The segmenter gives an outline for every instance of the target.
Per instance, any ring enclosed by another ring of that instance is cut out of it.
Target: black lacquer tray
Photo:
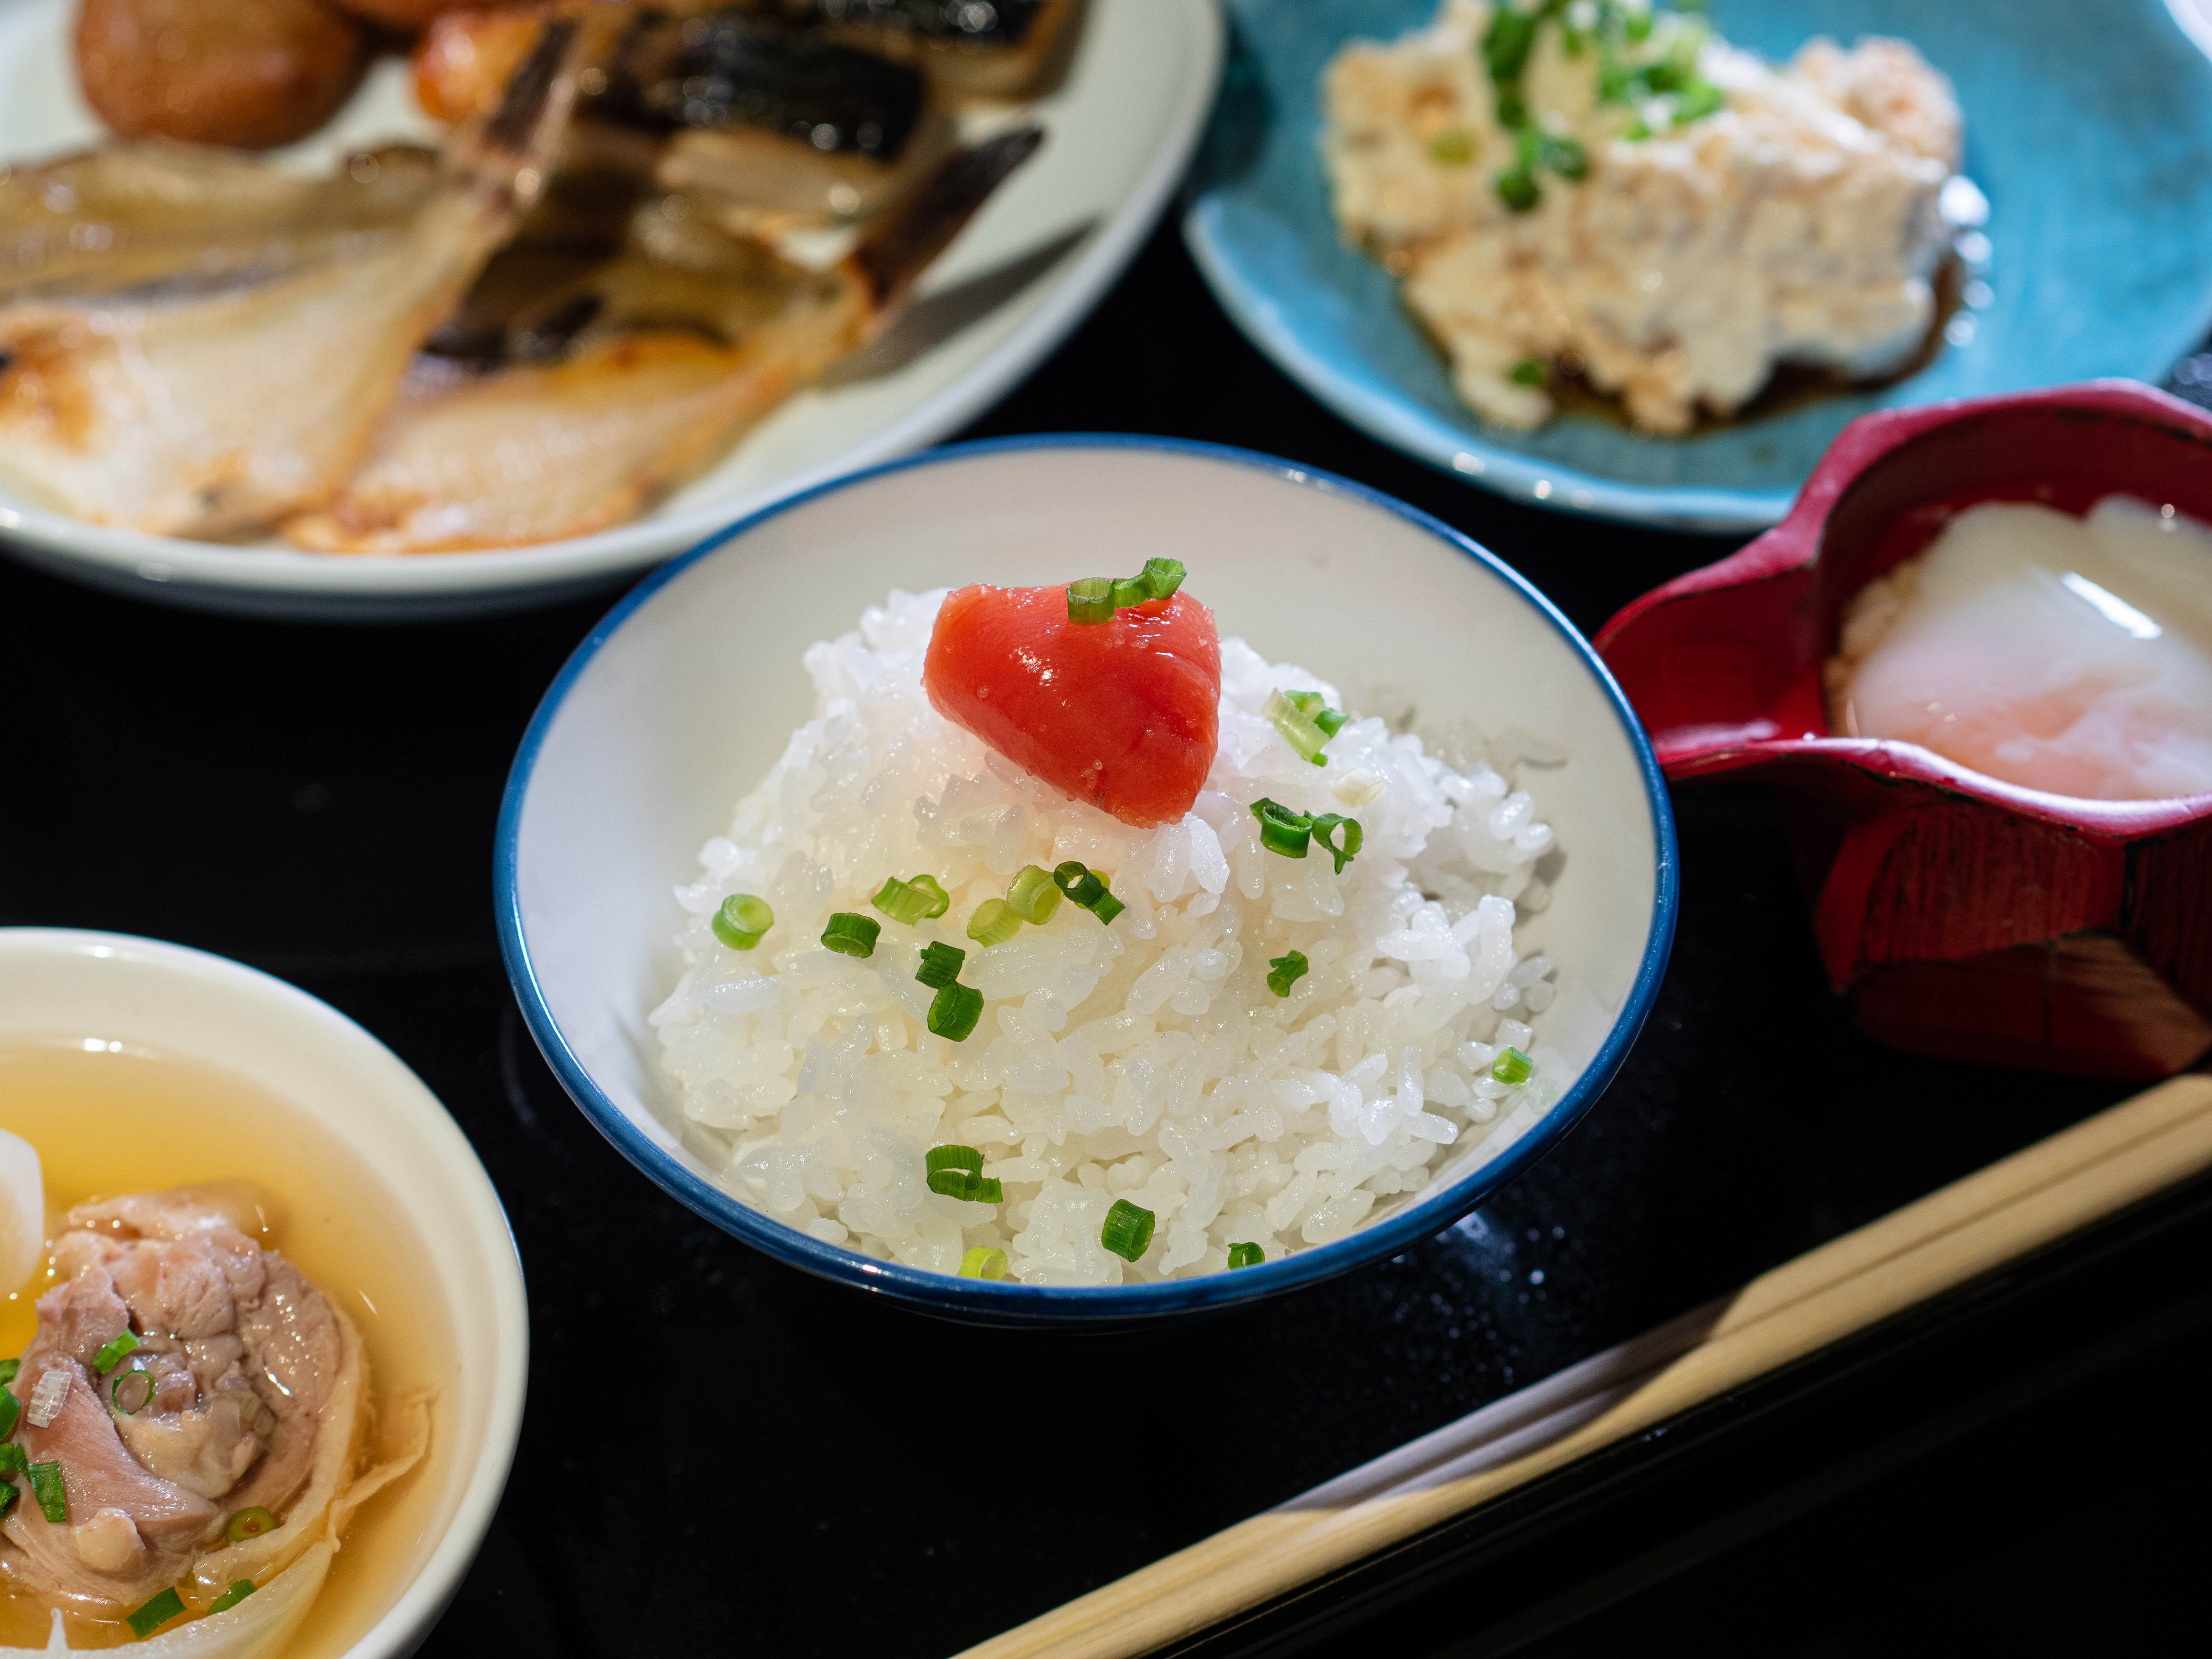
[[[145,933],[242,958],[326,998],[386,1041],[441,1095],[480,1152],[514,1223],[532,1298],[532,1383],[518,1463],[481,1559],[425,1654],[937,1656],[952,1653],[1621,1340],[2120,1098],[2122,1087],[1899,1057],[1858,1037],[1826,993],[1781,834],[1763,794],[1717,787],[1678,793],[1685,899],[1671,971],[1624,1074],[1561,1148],[1478,1216],[1381,1267],[1249,1311],[1133,1337],[996,1334],[931,1322],[787,1270],[680,1210],[600,1141],[540,1062],[510,999],[492,932],[490,831],[508,760],[540,690],[611,599],[453,625],[347,629],[227,621],[109,598],[0,563],[0,921]],[[2094,1573],[2056,1568],[2079,1550],[2130,1582],[2130,1618],[2179,1602],[2136,1514],[2203,1480],[2206,1431],[2180,1423],[2172,1366],[2204,1355],[2204,1199],[2189,1191],[1701,1413],[1671,1443],[1642,1442],[1194,1648],[1206,1652],[1642,1652],[1654,1617],[1715,1644],[1821,1653],[1885,1650],[1891,1617],[1929,1633],[1927,1566],[1899,1538],[1972,1564],[1979,1602],[2044,1608],[2025,1628],[2104,1630]],[[1092,321],[971,435],[1053,428],[1158,431],[1267,450],[1364,480],[1443,517],[1516,564],[1591,633],[1621,603],[1727,545],[1516,509],[1358,438],[1292,390],[1229,329],[1164,228]],[[2046,1501],[2108,1518],[2065,1559],[2005,1483],[2032,1455]]]

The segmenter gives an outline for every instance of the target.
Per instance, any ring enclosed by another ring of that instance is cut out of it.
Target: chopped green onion
[[[1006,894],[1006,904],[1023,921],[1035,926],[1043,926],[1050,921],[1061,902],[1062,894],[1051,872],[1034,865],[1024,866],[1017,874]]]
[[[1265,1260],[1264,1249],[1255,1243],[1233,1243],[1228,1247],[1227,1265],[1229,1269],[1233,1270],[1261,1265]]]
[[[1518,1085],[1528,1081],[1533,1074],[1534,1067],[1531,1058],[1515,1047],[1507,1046],[1496,1056],[1492,1067],[1492,1076],[1498,1082],[1510,1085]]]
[[[949,896],[933,876],[923,874],[907,881],[890,877],[871,900],[872,904],[896,921],[909,926],[945,914],[949,908]]]
[[[1628,10],[1624,20],[1624,33],[1626,40],[1632,43],[1640,43],[1648,39],[1651,33],[1654,22],[1652,11],[1648,9],[1641,10]]]
[[[1493,12],[1480,46],[1486,67],[1494,82],[1516,81],[1522,72],[1535,41],[1540,15],[1535,9],[1522,10],[1509,3],[1500,3]]]
[[[1068,860],[1057,866],[1052,874],[1055,885],[1073,903],[1092,913],[1103,924],[1109,924],[1127,908],[1110,893],[1104,878],[1079,861]]]
[[[1672,113],[1674,125],[1683,125],[1717,112],[1725,106],[1725,95],[1718,87],[1701,78],[1692,82],[1679,94]]]
[[[1007,1273],[1007,1258],[1005,1250],[991,1247],[980,1246],[969,1249],[964,1255],[958,1271],[959,1276],[993,1280],[1005,1279]]]
[[[880,933],[880,924],[872,919],[855,913],[833,913],[821,937],[823,946],[841,954],[864,959],[872,957]]]
[[[1133,578],[1115,580],[1112,584],[1111,602],[1116,611],[1137,606],[1151,602],[1153,597],[1147,580],[1142,574]]]
[[[1298,813],[1267,797],[1253,803],[1252,810],[1260,824],[1262,847],[1285,857],[1302,859],[1307,857],[1315,819],[1309,815]]]
[[[0,1438],[3,1438],[13,1432],[21,1412],[21,1401],[4,1387],[0,1387]]]
[[[1287,997],[1296,981],[1308,973],[1310,963],[1303,952],[1293,951],[1283,957],[1270,960],[1270,970],[1267,976],[1267,986],[1279,998]]]
[[[12,1383],[20,1369],[21,1362],[20,1358],[0,1359],[0,1387]]]
[[[1341,716],[1325,727],[1321,717],[1336,712],[1328,709],[1317,693],[1285,694],[1279,690],[1272,691],[1262,712],[1297,754],[1315,765],[1325,766],[1328,763],[1320,751],[1344,721]]]
[[[142,1369],[134,1369],[118,1375],[111,1387],[111,1400],[116,1409],[126,1416],[135,1414],[150,1402],[155,1386],[150,1373]],[[131,1401],[125,1403],[125,1385],[137,1379],[143,1386],[131,1390]]]
[[[1316,816],[1311,822],[1311,836],[1334,860],[1334,872],[1340,875],[1346,865],[1357,856],[1364,843],[1364,832],[1358,820],[1331,813]],[[1340,830],[1340,842],[1332,842],[1329,836]]]
[[[1471,135],[1463,131],[1454,130],[1438,133],[1431,141],[1428,148],[1431,159],[1442,165],[1460,166],[1467,164],[1473,159],[1474,147]]]
[[[1115,615],[1113,580],[1107,578],[1091,578],[1069,583],[1066,591],[1069,623],[1079,625],[1093,625],[1110,622]]]
[[[932,1192],[965,1201],[996,1204],[1003,1201],[1002,1182],[998,1179],[983,1177],[978,1172],[963,1168],[945,1168],[927,1172],[926,1183]]]
[[[1109,1209],[1102,1230],[1101,1243],[1105,1249],[1133,1263],[1141,1258],[1151,1243],[1155,1221],[1154,1212],[1124,1200],[1117,1200]]]
[[[28,1467],[27,1455],[21,1445],[12,1443],[0,1443],[0,1475],[27,1474]]]
[[[925,1161],[927,1173],[933,1174],[947,1170],[964,1170],[980,1176],[983,1166],[983,1156],[978,1149],[961,1144],[947,1144],[933,1148],[927,1152]]]
[[[252,1580],[243,1579],[234,1582],[208,1607],[207,1616],[211,1616],[229,1610],[256,1591],[257,1587]]]
[[[713,917],[710,927],[718,939],[731,949],[744,951],[754,949],[775,922],[774,910],[764,900],[749,894],[733,894],[726,899]]]
[[[1540,152],[1543,165],[1559,176],[1571,181],[1578,181],[1586,177],[1589,165],[1587,151],[1580,142],[1571,137],[1547,134],[1540,140]]]
[[[272,1511],[263,1506],[252,1506],[235,1512],[228,1518],[224,1528],[226,1539],[234,1543],[241,1543],[275,1529],[279,1523]]]
[[[1540,189],[1532,172],[1528,168],[1517,167],[1497,174],[1493,182],[1498,198],[1510,211],[1518,214],[1533,210],[1540,201]]]
[[[68,1520],[67,1495],[59,1462],[31,1462],[28,1471],[33,1493],[45,1518],[50,1522],[59,1524]]]
[[[1540,388],[1545,385],[1548,375],[1548,363],[1544,357],[1531,355],[1518,361],[1510,372],[1509,378],[1513,383],[1533,388]]]
[[[955,982],[967,952],[962,948],[933,941],[923,947],[915,978],[923,985],[939,990]]]
[[[127,1328],[106,1344],[94,1358],[93,1364],[97,1372],[103,1376],[112,1370],[120,1361],[140,1346],[140,1339]]]
[[[185,1606],[176,1589],[173,1586],[165,1589],[127,1616],[127,1621],[136,1638],[142,1640],[149,1637],[164,1624],[185,1613]]]
[[[1022,919],[1008,902],[1002,899],[988,899],[977,908],[966,927],[966,935],[986,948],[1012,939],[1019,932]]]
[[[955,982],[939,988],[927,1013],[927,1029],[933,1033],[952,1041],[964,1041],[974,1030],[983,1009],[984,999],[981,991]]]
[[[1141,577],[1148,585],[1151,599],[1157,600],[1170,598],[1177,592],[1187,574],[1184,562],[1172,558],[1153,557],[1146,560]]]

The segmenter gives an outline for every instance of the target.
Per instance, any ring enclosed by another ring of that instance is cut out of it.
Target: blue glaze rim
[[[1539,590],[1495,555],[1433,516],[1357,482],[1256,452],[1193,441],[1119,434],[1047,434],[983,440],[931,449],[834,479],[756,511],[659,568],[625,596],[576,647],[544,693],[522,738],[504,791],[495,836],[494,878],[499,942],[511,985],[533,1040],[571,1098],[615,1148],[670,1195],[732,1235],[798,1269],[957,1320],[1028,1327],[1138,1322],[1149,1316],[1218,1309],[1288,1291],[1387,1257],[1449,1226],[1543,1157],[1586,1113],[1620,1068],[1655,1002],[1673,942],[1679,906],[1679,859],[1670,800],[1655,752],[1620,687],[1587,640]],[[1345,1238],[1251,1268],[1186,1279],[1115,1286],[1047,1286],[961,1279],[875,1259],[815,1238],[749,1206],[681,1164],[643,1133],[599,1087],[565,1039],[544,997],[522,930],[517,873],[520,823],[538,757],[568,696],[605,642],[664,586],[693,564],[775,517],[830,493],[896,472],[997,455],[1054,449],[1150,450],[1265,471],[1286,483],[1348,496],[1409,522],[1489,569],[1562,636],[1602,688],[1637,759],[1655,832],[1654,915],[1633,981],[1612,1030],[1574,1086],[1505,1154]]]

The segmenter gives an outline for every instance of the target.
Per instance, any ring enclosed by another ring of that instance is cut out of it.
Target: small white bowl
[[[1006,440],[945,449],[831,484],[747,520],[644,583],[588,637],[547,692],[515,762],[501,817],[496,877],[502,945],[526,1018],[565,1087],[623,1153],[678,1199],[738,1236],[808,1270],[965,1318],[1008,1322],[1136,1319],[1279,1291],[1392,1252],[1448,1224],[1542,1153],[1589,1106],[1624,1057],[1655,996],[1674,931],[1677,866],[1666,789],[1643,731],[1588,641],[1510,568],[1436,520],[1358,485],[1244,452],[1158,439],[1092,435]],[[647,1016],[675,983],[681,915],[672,890],[812,711],[799,657],[809,642],[843,633],[894,586],[916,591],[974,581],[1025,586],[1133,568],[1158,555],[1181,558],[1224,635],[1242,636],[1270,660],[1300,664],[1354,696],[1384,684],[1409,695],[1425,726],[1469,717],[1492,736],[1516,729],[1560,744],[1570,757],[1534,785],[1567,860],[1550,906],[1518,932],[1560,964],[1560,992],[1542,1030],[1578,1073],[1543,1119],[1509,1146],[1493,1137],[1448,1158],[1421,1198],[1336,1242],[1239,1273],[1117,1287],[1057,1289],[930,1274],[819,1242],[731,1196],[670,1128]]]
[[[344,1659],[396,1659],[414,1650],[438,1620],[473,1559],[505,1485],[519,1434],[527,1370],[528,1327],[522,1270],[500,1200],[472,1148],[436,1098],[393,1054],[350,1019],[294,987],[231,961],[176,945],[120,934],[0,927],[0,1039],[103,1038],[228,1069],[291,1104],[343,1146],[389,1194],[442,1277],[423,1294],[441,1293],[458,1352],[438,1425],[447,1443],[419,1474],[441,1480],[410,1577]]]

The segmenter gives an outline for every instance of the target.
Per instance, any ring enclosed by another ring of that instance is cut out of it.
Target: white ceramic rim
[[[483,1247],[493,1293],[493,1363],[497,1366],[481,1452],[445,1530],[416,1577],[375,1624],[347,1652],[343,1659],[400,1659],[421,1644],[442,1613],[473,1562],[503,1492],[516,1451],[528,1382],[529,1330],[526,1290],[519,1252],[499,1197],[473,1148],[434,1092],[386,1045],[337,1009],[283,980],[212,953],[139,936],[62,928],[0,927],[0,957],[122,957],[193,977],[315,1031],[336,1050],[350,1050],[349,1060],[387,1073],[396,1109],[416,1115],[417,1130],[449,1164],[465,1172],[461,1182],[471,1195],[467,1219]]]
[[[99,526],[36,507],[0,507],[0,535],[27,545],[46,567],[89,566],[105,583],[173,590],[166,596],[187,603],[186,590],[286,599],[341,616],[352,599],[386,605],[571,589],[650,567],[782,499],[936,442],[969,422],[1032,372],[1073,331],[1115,281],[1152,232],[1182,175],[1212,106],[1224,52],[1224,27],[1216,0],[1190,0],[1192,67],[1186,96],[1159,133],[1152,159],[1118,210],[1066,268],[1036,312],[969,374],[841,455],[751,493],[590,536],[518,549],[428,555],[328,555],[264,549],[240,549]]]

